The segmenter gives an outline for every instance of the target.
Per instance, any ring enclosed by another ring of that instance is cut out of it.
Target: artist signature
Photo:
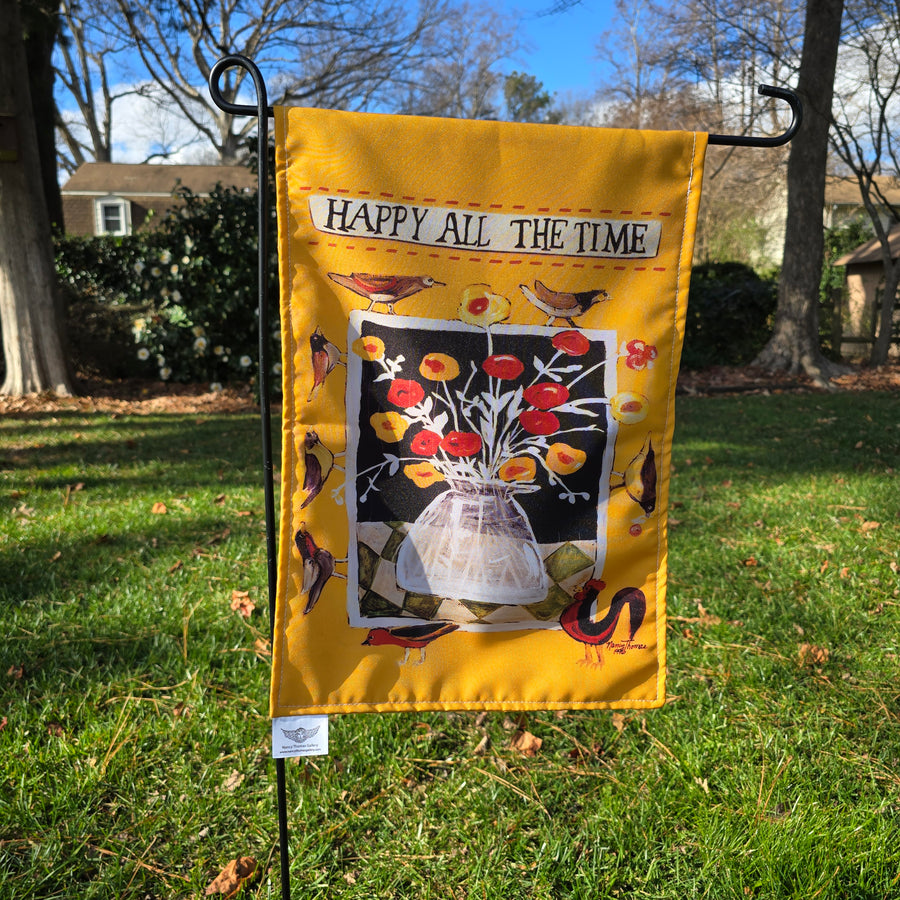
[[[625,654],[628,650],[646,650],[647,646],[643,643],[638,643],[631,641],[610,641],[604,645],[604,648],[614,653],[621,655]]]

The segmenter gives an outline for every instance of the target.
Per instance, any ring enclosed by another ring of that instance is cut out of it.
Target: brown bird
[[[329,272],[329,278],[370,301],[367,311],[372,309],[376,303],[388,303],[388,311],[393,314],[393,303],[426,289],[435,286],[447,286],[442,282],[437,281],[429,276],[411,276],[379,275],[363,273],[354,273],[347,275]]]
[[[629,640],[633,640],[635,634],[643,622],[646,610],[646,597],[641,589],[630,587],[621,589],[612,598],[608,612],[600,622],[594,621],[592,616],[599,593],[605,588],[604,582],[591,578],[575,596],[575,602],[564,610],[559,621],[564,631],[571,637],[585,645],[585,657],[584,664],[591,664],[590,650],[593,646],[597,659],[597,664],[602,664],[601,648],[612,638],[624,606],[628,603],[630,616],[629,629]]]
[[[307,495],[300,507],[302,509],[309,505],[321,491],[327,478],[334,466],[335,454],[321,442],[316,431],[310,429],[305,433],[303,450],[305,470],[303,488]]]
[[[575,327],[574,318],[583,315],[595,304],[610,300],[611,296],[606,290],[600,289],[572,293],[552,290],[537,279],[534,283],[534,292],[525,285],[520,285],[520,289],[529,301],[539,309],[547,313],[549,318],[546,324],[550,325],[556,319],[560,318],[565,320],[570,326]]]
[[[295,543],[303,561],[303,575],[302,590],[307,593],[307,602],[303,615],[310,613],[318,601],[325,585],[334,572],[335,568],[335,558],[330,552],[317,546],[311,534],[305,529],[305,523],[302,523],[295,537]]]
[[[326,376],[341,362],[341,352],[338,347],[329,341],[317,327],[309,339],[311,354],[311,360],[313,375],[313,384],[307,402],[311,402],[318,393],[321,388]]]
[[[405,664],[409,657],[411,649],[419,649],[420,657],[417,665],[425,661],[425,647],[438,638],[454,631],[460,627],[455,623],[439,622],[410,626],[404,626],[392,628],[377,628],[370,630],[362,645],[376,646],[389,644],[404,647],[406,652],[400,664]]]

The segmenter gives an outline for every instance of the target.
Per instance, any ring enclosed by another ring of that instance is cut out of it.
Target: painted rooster
[[[592,664],[590,652],[592,647],[596,655],[596,664],[602,664],[601,647],[610,641],[614,633],[624,606],[628,604],[630,617],[629,640],[633,640],[635,634],[643,622],[646,610],[646,599],[643,591],[637,588],[629,587],[621,589],[613,596],[608,612],[600,621],[595,621],[593,615],[598,595],[605,585],[602,581],[591,579],[575,595],[575,602],[566,608],[560,616],[560,623],[564,631],[571,637],[585,645],[585,664]]]

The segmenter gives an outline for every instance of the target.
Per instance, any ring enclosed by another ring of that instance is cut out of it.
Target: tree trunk
[[[19,0],[0,0],[0,110],[13,118],[19,141],[15,161],[0,161],[0,325],[2,329],[6,374],[0,393],[18,395],[48,390],[67,395],[71,393],[70,379],[63,352],[55,309],[56,285],[50,227],[44,198],[23,41]]]
[[[804,37],[797,88],[804,104],[804,125],[792,141],[787,171],[788,205],[784,254],[774,332],[755,362],[770,370],[809,374],[819,385],[827,386],[829,378],[844,370],[825,358],[820,349],[818,330],[818,296],[824,253],[823,218],[828,142],[834,81],[844,0],[811,0],[807,3]]]
[[[25,50],[34,121],[37,137],[43,190],[51,226],[60,232],[64,230],[62,203],[58,175],[55,129],[57,113],[54,97],[54,84],[55,72],[52,61],[53,51],[59,29],[58,3],[53,0],[31,0],[25,25]]]
[[[900,284],[900,260],[885,264],[885,277],[878,331],[870,353],[869,363],[873,366],[883,365],[887,362],[893,335],[894,313],[896,306],[897,291]]]

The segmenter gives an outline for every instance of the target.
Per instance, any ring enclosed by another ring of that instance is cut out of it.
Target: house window
[[[95,201],[96,234],[122,235],[131,233],[130,202],[120,197],[106,197]]]

